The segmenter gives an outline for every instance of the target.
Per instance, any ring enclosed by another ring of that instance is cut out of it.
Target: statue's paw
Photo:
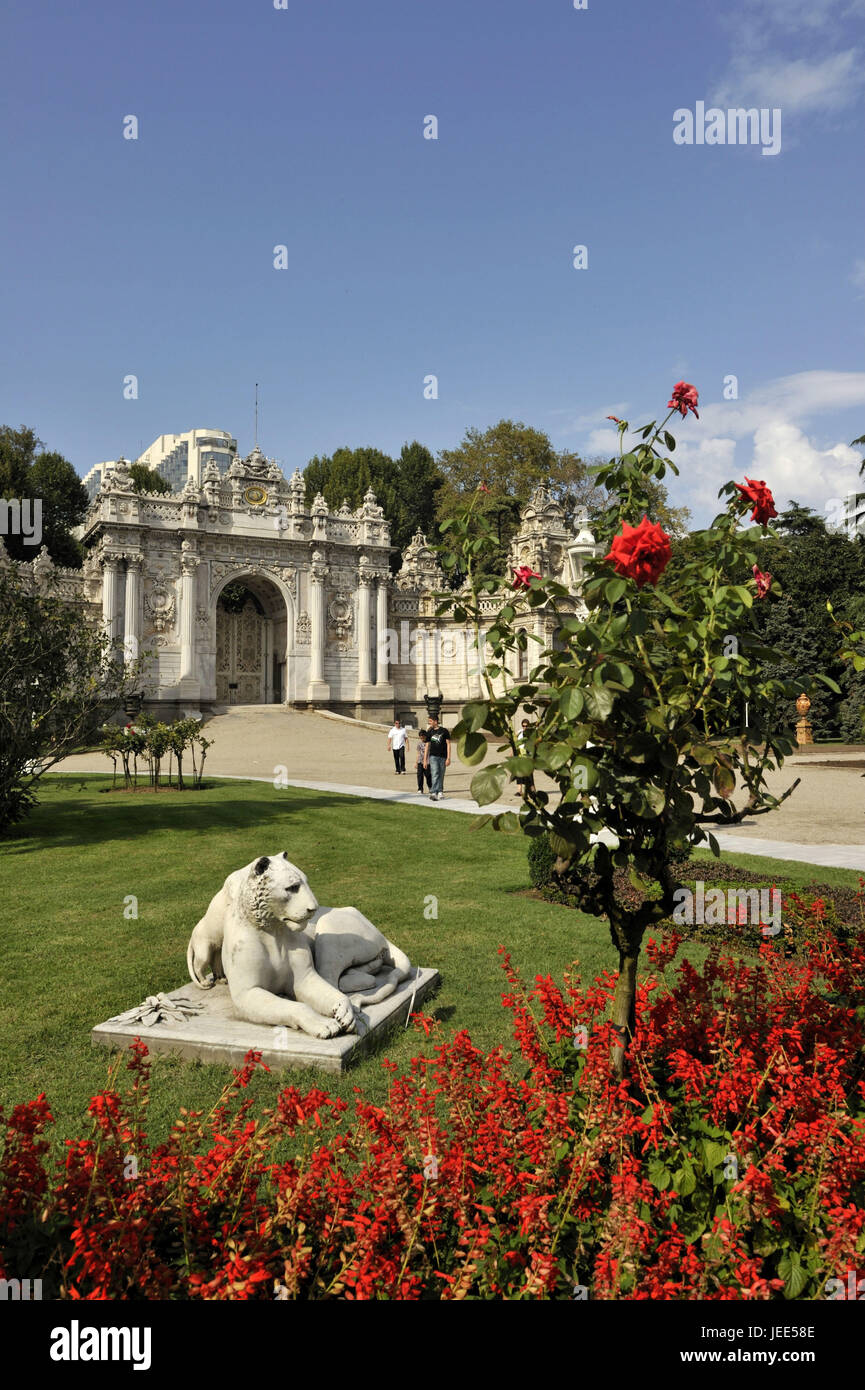
[[[354,1011],[348,999],[343,999],[337,1003],[332,1011],[333,1017],[340,1029],[353,1032],[355,1024],[355,1016]]]
[[[320,1017],[309,1028],[309,1032],[314,1036],[318,1038],[329,1038],[334,1036],[341,1031],[341,1024],[335,1019],[331,1019]]]

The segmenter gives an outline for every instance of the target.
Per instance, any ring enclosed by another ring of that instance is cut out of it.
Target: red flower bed
[[[388,1101],[376,1107],[358,1091],[354,1110],[320,1090],[283,1089],[275,1110],[253,1115],[256,1058],[252,1054],[209,1115],[182,1112],[166,1143],[149,1148],[145,1128],[150,1062],[141,1043],[115,1065],[109,1089],[91,1100],[92,1134],[69,1142],[60,1171],[49,1173],[44,1132],[51,1118],[44,1096],[3,1116],[5,1147],[0,1184],[0,1273],[46,1280],[46,1293],[74,1299],[433,1298],[757,1299],[824,1296],[825,1282],[861,1265],[865,1219],[864,934],[841,947],[833,935],[818,934],[804,963],[786,961],[767,945],[752,965],[712,953],[701,972],[685,961],[673,968],[680,941],[674,936],[647,949],[656,974],[638,990],[637,1033],[623,1082],[611,1079],[606,1011],[615,977],[605,974],[590,985],[539,977],[527,990],[502,952],[518,1053],[479,1050],[465,1031],[443,1041],[437,1023],[420,1018],[432,1050],[401,1075],[392,1062]],[[125,1094],[115,1083],[122,1065],[131,1075]]]

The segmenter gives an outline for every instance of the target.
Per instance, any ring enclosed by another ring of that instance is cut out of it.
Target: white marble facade
[[[256,448],[245,460],[236,457],[225,475],[209,464],[199,485],[190,479],[181,494],[136,494],[123,459],[107,469],[80,532],[88,554],[83,571],[62,571],[62,592],[88,604],[128,658],[146,656],[145,705],[167,717],[234,704],[274,704],[326,708],[357,717],[388,720],[396,713],[420,715],[425,694],[441,695],[448,714],[480,691],[473,637],[447,616],[435,617],[445,583],[435,555],[421,532],[415,536],[394,579],[389,570],[391,544],[389,524],[371,491],[357,510],[329,511],[321,495],[307,508],[303,478],[297,470],[290,480]],[[594,552],[594,541],[583,518],[569,533],[560,509],[542,486],[534,492],[511,550],[512,565],[526,564],[567,584],[574,596],[569,608],[578,613],[583,559]],[[549,641],[555,638],[552,617],[537,609],[530,618],[531,630]],[[53,568],[44,551],[31,566],[35,581]],[[491,597],[488,606],[491,619],[499,604]]]

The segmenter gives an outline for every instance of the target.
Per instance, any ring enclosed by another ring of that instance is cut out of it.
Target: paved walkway
[[[509,787],[495,806],[478,808],[468,790],[475,770],[460,763],[455,753],[445,779],[445,800],[434,803],[416,792],[414,764],[416,733],[410,734],[406,775],[396,776],[386,742],[386,729],[275,706],[234,707],[206,721],[205,732],[214,742],[206,758],[207,775],[273,783],[279,775],[281,784],[426,807],[433,813],[446,810],[473,815],[519,809],[520,799],[517,787]],[[802,783],[777,812],[751,819],[729,830],[716,830],[719,841],[725,850],[865,871],[865,750],[842,753],[827,749],[791,757],[781,773],[769,775],[771,793],[779,796],[798,776]],[[110,772],[110,760],[93,753],[70,757],[57,766],[58,772]],[[764,838],[763,832],[771,828],[772,838]]]

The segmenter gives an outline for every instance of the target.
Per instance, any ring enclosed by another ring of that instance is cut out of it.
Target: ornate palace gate
[[[265,701],[265,652],[264,631],[265,619],[260,602],[248,589],[236,584],[228,587],[220,597],[217,608],[216,677],[217,702],[228,704],[257,704]]]

